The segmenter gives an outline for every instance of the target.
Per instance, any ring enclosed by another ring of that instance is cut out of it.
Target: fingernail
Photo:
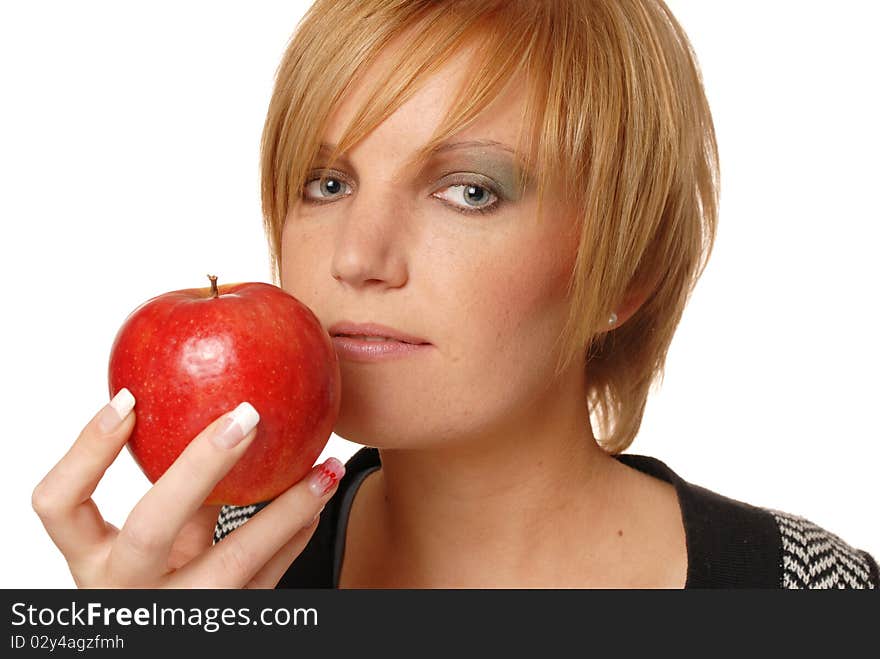
[[[212,438],[215,445],[222,448],[231,448],[237,445],[259,422],[259,415],[255,408],[248,402],[243,402],[228,414],[226,420],[222,422],[221,427]]]
[[[342,462],[335,458],[331,457],[321,464],[314,467],[309,477],[308,486],[311,492],[316,496],[321,497],[334,488],[345,473],[345,468]]]
[[[122,388],[116,394],[110,402],[103,407],[98,417],[98,426],[103,433],[109,433],[115,430],[129,414],[135,405],[135,398],[127,388]]]

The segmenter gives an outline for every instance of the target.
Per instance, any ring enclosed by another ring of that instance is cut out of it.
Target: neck
[[[534,405],[478,437],[459,438],[428,449],[379,449],[383,469],[376,473],[376,530],[382,539],[384,563],[396,572],[384,577],[393,582],[410,581],[424,586],[447,587],[540,583],[552,580],[555,572],[564,573],[573,551],[579,555],[591,549],[583,544],[608,538],[610,487],[615,460],[596,443],[592,433],[584,388],[575,384],[583,380],[582,374],[571,374],[534,399]]]

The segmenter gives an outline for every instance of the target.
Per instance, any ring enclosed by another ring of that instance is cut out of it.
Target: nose
[[[403,206],[405,202],[392,194],[372,194],[360,192],[349,203],[341,220],[338,224],[331,267],[333,279],[356,288],[369,285],[392,288],[403,286],[407,281],[406,228],[407,216]],[[378,186],[387,191],[388,187]]]

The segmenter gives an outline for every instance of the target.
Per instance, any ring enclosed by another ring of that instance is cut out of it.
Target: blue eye
[[[320,178],[322,177],[315,177],[308,180],[304,186],[303,192],[303,196],[306,201],[321,203],[321,199],[326,199],[322,194],[326,191],[330,197],[338,194],[341,187],[348,185],[338,178],[330,177]],[[307,194],[310,188],[313,183],[318,183],[318,191],[321,196],[317,199],[311,197]]]
[[[462,203],[452,203],[438,192],[431,196],[445,201],[444,205],[450,206],[453,210],[465,214],[472,214],[477,213],[484,214],[494,212],[501,204],[500,195],[491,187],[481,181],[471,180],[463,180],[446,186],[440,190],[453,190],[457,189],[456,196],[462,199]],[[339,176],[314,176],[305,182],[302,192],[302,197],[305,202],[316,204],[330,203],[338,197],[350,194],[339,194],[343,189],[351,186]]]
[[[448,190],[459,189],[454,195],[464,199],[464,206],[457,204],[446,204],[452,206],[455,210],[466,214],[479,213],[483,214],[493,212],[497,209],[500,204],[500,196],[488,186],[474,181],[454,183],[443,189]],[[485,203],[485,200],[493,198],[492,197],[496,198],[494,202]],[[469,204],[477,204],[477,206],[472,206]],[[479,205],[482,201],[483,205]]]

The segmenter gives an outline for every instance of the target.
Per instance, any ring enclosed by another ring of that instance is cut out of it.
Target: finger
[[[134,396],[124,387],[89,421],[66,454],[46,475],[35,488],[32,495],[32,505],[52,540],[70,562],[81,560],[109,537],[111,531],[91,497],[109,465],[113,462],[129,438],[135,423]]]
[[[168,567],[172,569],[179,569],[195,556],[200,554],[212,545],[214,530],[222,505],[203,505],[184,525],[173,544],[168,559]]]
[[[218,481],[222,479],[246,451],[257,434],[259,415],[250,403],[244,402],[231,411],[217,418],[192,440],[171,465],[134,507],[120,531],[111,553],[111,569],[113,574],[127,583],[151,582],[166,573],[169,554],[176,539],[184,526],[202,506]]]
[[[314,517],[334,494],[345,471],[344,465],[337,458],[330,458],[323,463],[314,467],[309,474],[287,490],[205,553],[197,557],[174,575],[175,587],[201,587],[242,588],[298,533],[306,527],[310,526]]]
[[[312,523],[299,531],[261,568],[257,572],[245,587],[249,589],[274,589],[282,577],[296,558],[301,554],[314,534],[320,521],[320,515],[316,515]]]

